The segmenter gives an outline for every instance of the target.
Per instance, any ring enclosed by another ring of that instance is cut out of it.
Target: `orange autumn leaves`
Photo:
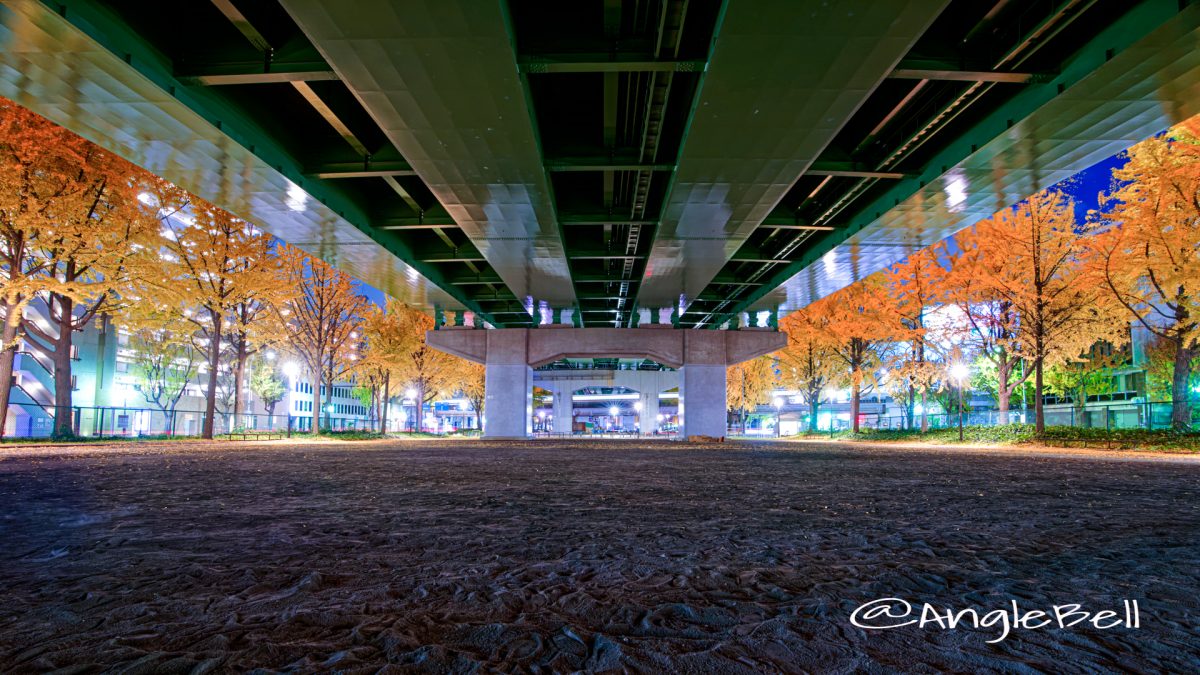
[[[801,390],[819,380],[850,388],[853,414],[864,391],[879,385],[881,373],[919,395],[942,385],[949,361],[970,357],[989,360],[997,372],[997,403],[1004,412],[1015,389],[1028,379],[1035,386],[1035,423],[1040,431],[1044,425],[1041,397],[1046,370],[1078,362],[1097,342],[1126,342],[1131,320],[1173,346],[1177,368],[1173,389],[1177,427],[1190,421],[1187,385],[1190,366],[1197,354],[1200,269],[1200,125],[1195,119],[1129,149],[1127,164],[1114,172],[1114,188],[1101,198],[1102,209],[1081,220],[1070,197],[1055,191],[1041,192],[958,235],[953,254],[940,244],[918,252],[890,270],[872,276],[783,319],[780,327],[789,333],[789,347],[777,355]],[[927,324],[931,314],[953,308],[953,320],[934,327]]]

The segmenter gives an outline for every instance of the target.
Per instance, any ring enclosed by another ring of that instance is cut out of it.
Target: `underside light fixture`
[[[609,414],[614,417],[617,417],[619,414],[619,408],[616,406],[611,406],[609,409]]]
[[[304,190],[294,183],[288,181],[286,197],[286,206],[291,210],[297,212],[303,212],[307,210],[308,195]]]
[[[836,248],[829,251],[820,258],[826,275],[832,278],[837,278],[837,250]]]
[[[944,192],[946,196],[946,206],[948,210],[955,212],[962,211],[962,206],[967,199],[967,194],[968,184],[965,176],[962,170],[957,168],[948,172],[945,182]]]
[[[634,406],[635,411],[640,412],[641,412],[643,408],[643,404],[640,400],[635,402],[633,408]]]

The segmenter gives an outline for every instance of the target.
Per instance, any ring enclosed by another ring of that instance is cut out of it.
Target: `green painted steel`
[[[235,25],[209,0],[181,0],[151,15],[129,0],[13,0],[0,5],[0,92],[319,256],[406,302],[455,311],[457,325],[464,306],[494,325],[537,325],[546,307],[555,323],[568,308],[576,325],[638,325],[670,313],[672,325],[711,328],[744,322],[739,312],[770,310],[768,322],[871,273],[1200,110],[1200,8],[1177,0],[1061,0],[1055,3],[1002,3],[992,12],[972,0],[611,0],[602,6],[529,0],[431,0],[330,3],[317,0],[231,0],[251,26]]]

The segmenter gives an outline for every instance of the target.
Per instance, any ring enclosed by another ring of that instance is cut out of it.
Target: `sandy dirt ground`
[[[1129,458],[762,443],[699,447],[660,442],[407,443],[357,444],[43,449],[0,453],[0,671],[7,672],[360,672],[617,671],[648,672],[995,672],[1196,671],[1200,656],[1200,463],[1174,461],[1123,461]],[[869,631],[853,626],[850,616],[861,604],[889,596],[943,608],[1047,610],[1064,604],[1121,611],[1123,599],[1139,600],[1141,627],[1017,629],[997,643],[998,627],[942,629],[935,624]]]

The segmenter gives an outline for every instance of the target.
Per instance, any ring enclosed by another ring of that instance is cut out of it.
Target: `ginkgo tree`
[[[1033,368],[1036,433],[1042,434],[1045,428],[1044,400],[1046,367],[1078,359],[1098,341],[1120,342],[1126,333],[1126,324],[1109,298],[1081,272],[1081,258],[1085,238],[1091,234],[1086,224],[1077,222],[1073,201],[1059,191],[1044,191],[975,225],[974,243],[977,254],[987,260],[974,270],[979,276],[980,303],[998,303],[1013,313],[1011,344]]]
[[[325,262],[289,245],[278,245],[276,252],[280,259],[280,268],[288,294],[272,306],[279,329],[287,348],[301,359],[311,379],[314,401],[312,413],[312,431],[319,431],[322,406],[319,401],[322,391],[331,391],[333,382],[325,381],[326,374],[332,371],[342,372],[350,355],[347,346],[361,329],[363,317],[373,304],[362,294],[357,281]]]
[[[174,434],[175,410],[197,370],[198,360],[188,335],[194,328],[184,321],[152,327],[144,325],[130,331],[129,342],[136,388],[147,403],[155,406],[162,412],[166,421],[168,434]]]
[[[1033,374],[1023,359],[1020,317],[1016,306],[1005,294],[995,292],[992,280],[1003,278],[1008,261],[1001,248],[988,238],[994,231],[989,228],[972,228],[957,236],[958,251],[950,257],[950,271],[946,278],[944,299],[947,307],[954,307],[959,318],[952,328],[951,340],[964,351],[975,355],[983,365],[989,378],[994,379],[994,392],[1000,424],[1009,424],[1012,398]]]
[[[202,436],[212,438],[214,433],[217,402],[222,386],[221,371],[229,367],[222,363],[226,339],[237,332],[236,315],[238,308],[267,301],[288,280],[280,272],[273,254],[271,238],[253,225],[211,204],[169,186],[157,194],[162,215],[161,248],[159,252],[161,275],[146,285],[154,289],[157,301],[164,300],[196,327],[195,347],[204,357],[207,382]]]
[[[825,390],[838,376],[838,358],[833,349],[834,345],[825,327],[825,318],[807,308],[784,317],[780,323],[780,329],[788,335],[787,346],[774,354],[779,361],[782,385],[796,389],[809,410],[808,428],[811,433],[817,431],[819,407]]]
[[[737,412],[742,434],[745,433],[747,412],[770,402],[772,392],[778,387],[780,379],[776,371],[776,362],[774,357],[769,354],[727,367],[726,379],[727,409]]]
[[[1192,119],[1162,134],[1129,148],[1127,164],[1113,171],[1117,187],[1102,199],[1101,223],[1104,230],[1087,241],[1086,278],[1105,287],[1137,323],[1172,351],[1171,389],[1173,427],[1182,431],[1191,427],[1193,392],[1188,390],[1193,361],[1200,353],[1200,120]]]
[[[391,385],[400,360],[408,343],[405,336],[401,334],[400,318],[396,311],[396,305],[393,301],[384,308],[374,306],[367,311],[363,319],[364,347],[356,371],[361,384],[371,388],[373,400],[378,408],[378,416],[381,421],[381,431],[386,433],[391,397]]]
[[[397,384],[413,390],[416,413],[415,428],[420,429],[422,409],[438,395],[454,393],[454,389],[461,380],[461,373],[465,363],[463,359],[432,348],[426,342],[426,332],[435,328],[433,318],[417,309],[395,302],[389,302],[387,309],[388,315],[394,315],[396,321],[395,330],[400,346],[394,372]]]
[[[5,99],[0,99],[0,311],[4,312],[0,358],[0,434],[4,428],[11,388],[14,358],[20,336],[24,338],[42,364],[47,364],[54,378],[54,437],[74,436],[72,408],[74,337],[100,315],[116,312],[138,298],[130,289],[130,280],[139,276],[159,231],[154,211],[138,198],[154,179],[139,168]],[[24,311],[35,298],[44,301],[47,313],[39,317]]]
[[[811,305],[808,310],[823,317],[825,330],[830,339],[830,349],[838,365],[835,382],[850,388],[851,422],[854,433],[859,431],[861,400],[864,390],[869,391],[878,384],[879,371],[886,350],[900,331],[899,319],[886,295],[886,289],[879,275],[873,275]]]
[[[938,243],[917,251],[885,272],[884,278],[897,322],[894,338],[899,344],[892,352],[889,376],[908,391],[904,392],[910,419],[915,401],[919,396],[921,402],[920,427],[922,432],[928,431],[928,396],[943,379],[945,365],[932,357],[941,345],[939,341],[931,338],[927,317],[930,310],[940,305],[945,297],[948,272],[940,260],[945,250],[944,244]]]

